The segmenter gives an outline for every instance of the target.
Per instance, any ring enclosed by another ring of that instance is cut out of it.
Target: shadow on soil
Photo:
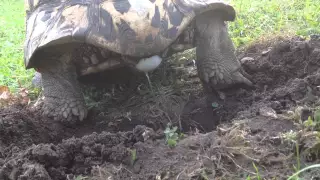
[[[286,177],[293,172],[292,167],[283,166],[283,162],[294,163],[292,158],[286,158],[293,152],[293,148],[285,146],[277,139],[278,135],[297,128],[287,115],[288,110],[300,105],[313,105],[319,103],[320,68],[320,41],[314,40],[307,41],[298,37],[288,40],[280,40],[274,45],[262,44],[250,47],[239,55],[245,71],[249,73],[255,86],[254,90],[239,89],[225,91],[226,97],[225,102],[213,96],[208,97],[202,94],[202,88],[193,64],[182,59],[194,59],[193,55],[187,52],[176,56],[164,63],[151,77],[154,89],[152,94],[143,74],[138,76],[126,69],[99,74],[82,78],[88,105],[91,109],[87,121],[72,127],[67,127],[28,111],[26,107],[16,105],[0,109],[0,179],[43,180],[51,179],[55,180],[74,179],[79,175],[85,176],[91,179],[117,179],[121,180],[132,179],[212,179],[220,177],[244,179],[248,175],[255,174],[252,162],[264,167],[260,172],[265,178],[278,177]],[[175,148],[166,146],[164,130],[169,122],[178,127],[178,132],[184,132],[187,136],[180,140]]]

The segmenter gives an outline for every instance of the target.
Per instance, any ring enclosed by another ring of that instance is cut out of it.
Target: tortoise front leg
[[[71,60],[71,53],[64,53],[66,54],[59,55],[47,61],[43,61],[39,68],[42,77],[43,93],[43,97],[39,104],[35,105],[41,108],[43,114],[55,120],[60,121],[74,122],[78,120],[82,121],[83,119],[87,117],[87,110],[82,92],[79,83],[77,79],[77,75],[73,64]]]

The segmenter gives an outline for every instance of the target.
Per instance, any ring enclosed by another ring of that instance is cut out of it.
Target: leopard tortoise
[[[122,66],[129,66],[136,67],[140,59],[158,56],[162,58],[190,48],[196,48],[196,62],[198,74],[205,91],[217,91],[238,84],[252,85],[251,81],[244,76],[241,66],[235,55],[235,49],[227,29],[226,21],[234,21],[236,13],[232,6],[221,0],[26,0],[26,33],[24,61],[26,69],[34,68],[41,76],[44,98],[39,106],[43,114],[55,120],[69,122],[81,121],[87,117],[87,109],[77,77],[88,74]]]

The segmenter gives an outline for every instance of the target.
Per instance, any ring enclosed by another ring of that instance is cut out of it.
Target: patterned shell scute
[[[25,0],[27,15],[25,50],[25,64],[27,68],[31,68],[33,59],[36,53],[43,48],[49,48],[53,46],[74,42],[87,43],[119,53],[132,56],[143,57],[153,55],[162,51],[173,42],[190,23],[198,12],[202,9],[213,9],[218,6],[223,9],[228,6],[224,3],[216,0],[112,0]],[[215,4],[211,8],[210,4]]]

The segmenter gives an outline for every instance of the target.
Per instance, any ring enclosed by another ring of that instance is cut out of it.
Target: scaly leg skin
[[[213,12],[206,12],[196,18],[196,50],[197,60],[196,62],[199,76],[204,86],[205,91],[212,91],[217,93],[221,99],[225,98],[223,93],[221,91],[222,89],[229,88],[235,85],[243,84],[252,87],[252,82],[245,77],[241,72],[241,64],[237,59],[235,55],[235,49],[232,41],[228,34],[227,27],[223,20],[222,14],[217,13]]]
[[[60,121],[65,123],[72,124],[79,120],[81,121],[87,117],[87,110],[84,99],[77,77],[75,69],[71,61],[71,54],[67,53],[66,54],[60,55],[47,61],[46,61],[39,65],[39,70],[42,76],[43,94],[44,97],[35,105],[37,108],[42,110],[43,115],[50,117],[57,121]]]

